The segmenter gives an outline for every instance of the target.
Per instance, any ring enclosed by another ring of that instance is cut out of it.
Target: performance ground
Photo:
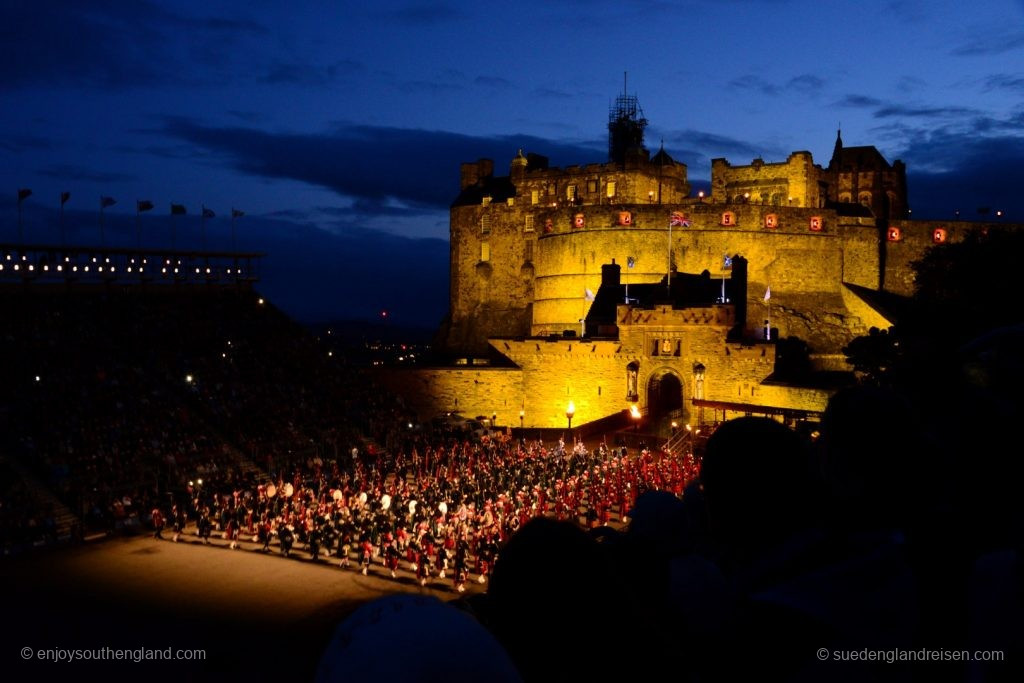
[[[234,551],[219,537],[204,547],[193,534],[176,543],[144,536],[112,539],[0,560],[5,627],[2,668],[37,677],[69,676],[115,680],[281,680],[311,680],[318,661],[336,626],[362,602],[398,591],[434,595],[445,601],[457,598],[450,579],[434,579],[422,589],[404,563],[396,580],[377,561],[365,577],[357,569],[340,569],[334,556],[313,563],[299,545],[289,558],[260,552],[256,544],[246,543]],[[138,657],[142,649],[161,650],[204,650],[203,661],[116,661],[115,656]],[[51,661],[56,650],[90,650],[79,656],[104,657],[105,661]],[[468,584],[466,596],[486,590],[474,581]]]

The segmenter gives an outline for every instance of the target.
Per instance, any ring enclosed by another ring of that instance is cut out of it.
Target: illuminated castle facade
[[[791,415],[822,411],[832,390],[787,384],[774,379],[778,339],[797,338],[809,347],[811,364],[818,370],[849,372],[841,348],[873,326],[884,328],[891,324],[876,304],[878,293],[911,294],[914,277],[909,265],[934,243],[957,239],[985,224],[908,220],[905,168],[901,161],[887,162],[875,147],[846,147],[838,135],[828,167],[817,166],[808,151],[793,152],[785,161],[736,166],[723,159],[713,159],[710,194],[692,194],[685,167],[662,149],[652,156],[642,142],[646,122],[635,97],[622,94],[610,110],[608,163],[552,168],[544,156],[518,151],[505,174],[496,176],[492,159],[462,164],[460,191],[451,208],[450,312],[437,336],[437,345],[454,355],[454,367],[415,370],[395,385],[422,412],[457,410],[468,415],[498,415],[501,424],[564,427],[569,400],[578,425],[635,407],[650,415],[695,420],[695,404],[721,406],[723,415],[755,411]]]

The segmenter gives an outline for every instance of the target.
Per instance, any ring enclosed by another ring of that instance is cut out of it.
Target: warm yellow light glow
[[[573,401],[570,400],[567,407],[566,413],[567,417],[572,417],[575,413],[575,407]]]
[[[633,404],[630,409],[631,417],[635,419],[640,419],[641,415],[637,405]]]

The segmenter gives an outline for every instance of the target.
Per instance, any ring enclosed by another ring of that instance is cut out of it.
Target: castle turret
[[[527,157],[523,154],[523,150],[520,148],[510,164],[510,176],[514,182],[524,176],[529,164]]]
[[[615,104],[610,108],[608,125],[609,135],[609,161],[624,166],[630,166],[649,159],[649,152],[644,146],[644,130],[648,123],[644,117],[636,96],[629,96],[625,92],[616,98]]]

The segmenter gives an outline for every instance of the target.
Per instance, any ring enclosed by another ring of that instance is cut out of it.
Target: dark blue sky
[[[0,241],[17,240],[16,189],[34,190],[23,205],[26,240],[55,242],[60,192],[70,191],[65,223],[70,241],[98,242],[99,196],[118,200],[106,213],[108,242],[134,243],[135,201],[152,200],[157,208],[143,216],[144,244],[170,245],[169,204],[183,203],[190,213],[179,225],[177,243],[199,242],[199,213],[204,204],[218,215],[206,223],[211,248],[230,246],[230,208],[246,211],[237,224],[239,248],[268,251],[262,289],[297,318],[366,317],[388,307],[398,320],[434,327],[445,311],[447,292],[447,208],[458,190],[458,163],[489,155],[502,170],[519,147],[547,155],[558,165],[605,160],[607,106],[621,90],[624,70],[650,122],[647,141],[688,164],[691,180],[708,180],[711,159],[783,161],[794,150],[811,150],[817,163],[827,164],[839,124],[847,145],[876,145],[888,159],[905,160],[914,217],[975,216],[976,207],[1003,208],[1010,220],[1024,220],[1024,196],[1019,187],[1024,156],[1024,0],[989,0],[972,7],[947,0],[691,0],[588,0],[457,3],[223,0],[158,3],[123,0],[7,0],[0,8],[0,185]]]

